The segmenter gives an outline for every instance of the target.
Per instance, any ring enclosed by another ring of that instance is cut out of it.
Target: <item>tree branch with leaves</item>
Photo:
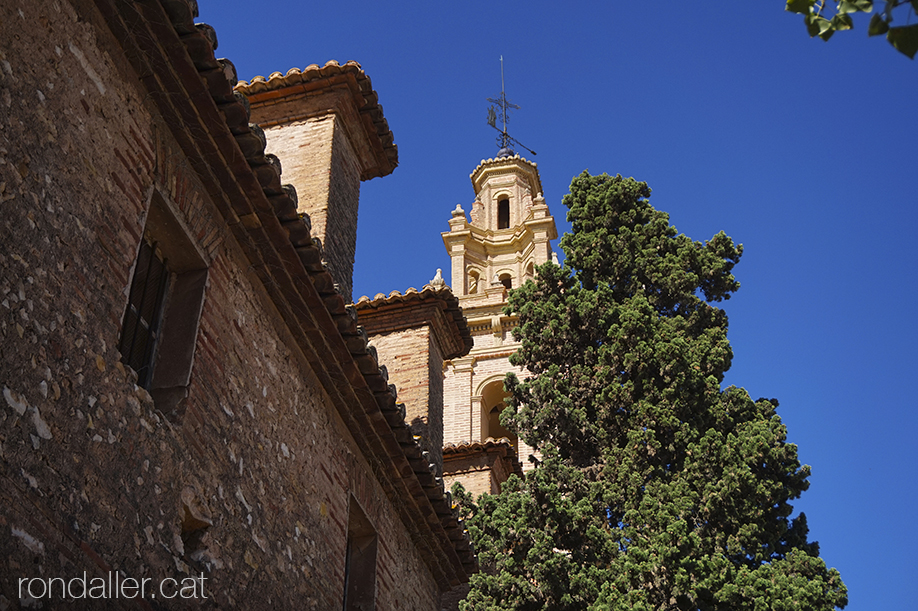
[[[805,24],[811,37],[817,36],[827,42],[837,31],[850,30],[854,28],[853,14],[874,12],[874,2],[870,0],[845,0],[835,3],[834,15],[827,0],[786,0],[786,11],[803,15]],[[885,0],[881,9],[872,15],[868,25],[868,36],[885,35],[890,44],[899,51],[913,59],[918,51],[918,0]],[[893,23],[903,23],[903,25],[893,25]]]

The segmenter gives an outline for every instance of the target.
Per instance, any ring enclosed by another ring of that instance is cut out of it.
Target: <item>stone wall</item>
[[[357,502],[378,532],[377,609],[435,609],[439,591],[412,538],[277,313],[266,290],[145,95],[138,79],[89,3],[50,2],[8,2],[0,5],[0,240],[0,592],[0,609],[17,606],[20,578],[122,575],[140,580],[203,576],[202,589],[183,605],[198,608],[336,609],[341,607],[349,503]],[[210,265],[190,384],[182,409],[166,418],[122,361],[117,346],[134,262],[153,197],[166,201]],[[135,608],[135,601],[108,600],[92,608]],[[140,608],[156,608],[160,601],[148,600]],[[167,608],[184,608],[174,599]]]

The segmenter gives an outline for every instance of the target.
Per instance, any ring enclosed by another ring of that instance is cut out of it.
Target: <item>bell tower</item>
[[[451,260],[451,283],[467,321],[474,345],[469,353],[444,362],[444,483],[448,486],[458,480],[473,494],[496,493],[509,476],[532,466],[528,458],[534,452],[501,424],[500,415],[505,407],[504,377],[511,371],[521,378],[528,378],[528,372],[510,364],[509,358],[520,346],[511,336],[518,317],[504,312],[510,292],[534,277],[538,266],[554,259],[549,241],[558,237],[555,223],[544,200],[541,182],[536,165],[513,152],[513,143],[535,154],[507,133],[508,111],[519,107],[509,102],[504,91],[503,62],[501,57],[502,90],[498,98],[489,98],[488,124],[499,132],[497,156],[481,161],[470,176],[475,196],[468,218],[461,205],[457,205],[449,222],[449,231],[441,233]],[[496,126],[499,117],[503,128]]]
[[[451,259],[451,282],[468,322],[474,343],[469,355],[446,362],[444,385],[444,476],[448,484],[457,479],[473,493],[496,492],[509,473],[518,470],[517,456],[527,470],[532,450],[501,425],[499,416],[504,407],[503,379],[507,372],[513,371],[523,379],[529,373],[509,363],[509,357],[519,348],[511,333],[518,319],[503,312],[509,292],[535,276],[537,266],[553,259],[550,240],[557,238],[557,228],[542,195],[542,186],[536,165],[504,146],[496,157],[481,161],[470,176],[475,195],[468,218],[460,205],[453,210],[448,231],[441,234]],[[497,453],[507,460],[497,461]]]

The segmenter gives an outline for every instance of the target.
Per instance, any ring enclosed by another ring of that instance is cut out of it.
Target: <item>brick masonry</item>
[[[501,485],[512,473],[519,472],[512,464],[516,457],[505,440],[504,442],[486,442],[482,444],[467,444],[457,447],[448,447],[444,457],[449,475],[444,477],[446,484],[451,487],[454,482],[461,481],[466,490],[476,496],[485,493],[495,494],[499,493]]]
[[[289,180],[297,189],[300,211],[309,215],[312,226],[312,234],[322,240],[327,263],[346,300],[351,300],[357,229],[360,174],[354,151],[345,134],[340,120],[334,113],[323,116],[269,127],[265,130],[267,139],[266,152],[278,155],[284,170],[284,180]],[[253,119],[266,112],[256,109]]]
[[[410,423],[413,433],[421,437],[422,447],[430,453],[432,461],[442,474],[443,422],[443,388],[442,357],[428,325],[384,334],[371,336],[371,344],[376,347],[381,363],[387,367],[390,382],[394,383],[399,390],[399,399],[405,402],[406,409],[406,421]]]
[[[422,561],[414,535],[404,525],[278,315],[262,283],[217,212],[98,15],[82,1],[8,2],[0,6],[0,239],[0,593],[0,609],[19,605],[18,577],[120,574],[156,580],[206,574],[206,601],[171,602],[169,608],[223,608],[340,609],[349,499],[358,502],[378,532],[377,609],[436,609],[439,592],[433,577]],[[209,273],[188,396],[181,419],[167,420],[121,361],[117,346],[134,261],[154,189],[178,211],[199,250],[208,253]],[[137,608],[127,601],[99,601],[98,609]],[[192,522],[201,529],[188,536]]]
[[[481,395],[483,388],[489,384],[501,384],[507,372],[514,372],[521,380],[529,376],[528,372],[509,363],[509,356],[517,347],[511,342],[502,353],[484,358],[466,357],[447,362],[444,380],[444,443],[459,444],[484,440],[489,437],[484,410],[481,403]],[[517,444],[518,455],[526,471],[531,467],[528,458],[535,450],[520,439]],[[477,348],[481,336],[473,333]],[[483,343],[487,345],[491,341],[485,336]]]
[[[266,152],[277,155],[281,160],[283,167],[283,179],[296,186],[298,197],[298,209],[310,215],[313,235],[321,237],[325,236],[328,213],[328,204],[332,158],[332,142],[334,131],[334,115],[265,128],[267,143]]]

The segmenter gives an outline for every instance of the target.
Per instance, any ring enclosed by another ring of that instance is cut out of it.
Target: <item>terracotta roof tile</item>
[[[359,93],[359,112],[370,119],[381,149],[381,154],[386,162],[380,164],[380,170],[363,179],[389,174],[398,164],[398,153],[391,130],[383,114],[383,108],[378,102],[378,94],[373,90],[371,81],[358,62],[351,60],[343,64],[331,59],[322,66],[312,64],[301,70],[295,67],[288,70],[285,74],[273,71],[267,79],[261,75],[253,77],[251,81],[239,80],[234,89],[256,100],[269,97],[274,92],[295,89],[307,91],[320,86],[322,82],[337,76],[350,75]]]
[[[427,284],[419,291],[412,286],[403,293],[393,289],[388,295],[379,292],[372,300],[366,296],[361,296],[354,305],[359,315],[365,318],[373,316],[378,312],[381,317],[384,311],[400,306],[410,307],[415,305],[436,304],[442,311],[452,334],[456,348],[443,356],[447,359],[455,358],[467,354],[473,346],[474,342],[467,321],[459,304],[459,299],[452,292],[448,286],[437,287]]]
[[[500,452],[505,456],[511,459],[514,469],[514,473],[523,478],[522,464],[519,462],[517,450],[515,444],[505,437],[498,438],[489,437],[482,441],[450,443],[444,445],[443,450],[444,461],[450,458],[458,458],[470,455],[494,451]]]
[[[449,443],[445,444],[443,449],[444,455],[449,454],[459,454],[499,448],[509,448],[516,454],[515,447],[508,437],[497,438],[489,437],[482,441],[463,441],[456,443]]]
[[[483,170],[490,167],[504,165],[508,162],[515,161],[521,162],[530,166],[529,170],[534,186],[535,192],[531,195],[535,196],[544,193],[537,169],[537,164],[522,157],[517,153],[512,156],[504,157],[490,158],[482,160],[470,175],[471,179],[474,185],[478,177]]]

